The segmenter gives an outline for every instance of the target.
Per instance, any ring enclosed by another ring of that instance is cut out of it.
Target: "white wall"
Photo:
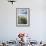
[[[25,32],[31,34],[31,38],[34,40],[40,41],[41,40],[46,40],[46,0],[17,0],[16,4],[15,2],[13,6],[11,3],[7,2],[7,0],[0,0],[0,40],[12,40],[10,39],[15,40],[15,38],[16,38],[18,33],[21,32]],[[16,8],[30,8],[30,27],[16,27]]]

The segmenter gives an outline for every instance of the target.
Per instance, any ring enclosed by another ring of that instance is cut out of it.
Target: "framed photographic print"
[[[30,24],[30,9],[28,8],[16,8],[16,26],[20,26],[18,27],[23,26],[21,27],[25,26],[29,26]]]

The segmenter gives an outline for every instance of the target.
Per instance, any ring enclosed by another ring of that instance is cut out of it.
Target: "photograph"
[[[23,26],[21,27],[25,26],[29,26],[30,22],[30,9],[28,8],[16,8],[16,26]]]
[[[46,46],[46,0],[0,0],[0,46]]]

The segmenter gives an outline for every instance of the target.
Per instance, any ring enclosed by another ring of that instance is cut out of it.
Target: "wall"
[[[25,32],[30,34],[32,39],[35,40],[40,41],[41,40],[45,41],[43,40],[46,40],[46,35],[45,37],[46,33],[46,5],[45,7],[46,3],[46,0],[17,0],[16,4],[15,2],[13,6],[11,3],[7,2],[7,0],[0,0],[0,40],[12,40],[10,39],[14,40],[15,40],[15,39],[17,36],[18,32]],[[16,27],[16,8],[30,8],[30,27]]]

